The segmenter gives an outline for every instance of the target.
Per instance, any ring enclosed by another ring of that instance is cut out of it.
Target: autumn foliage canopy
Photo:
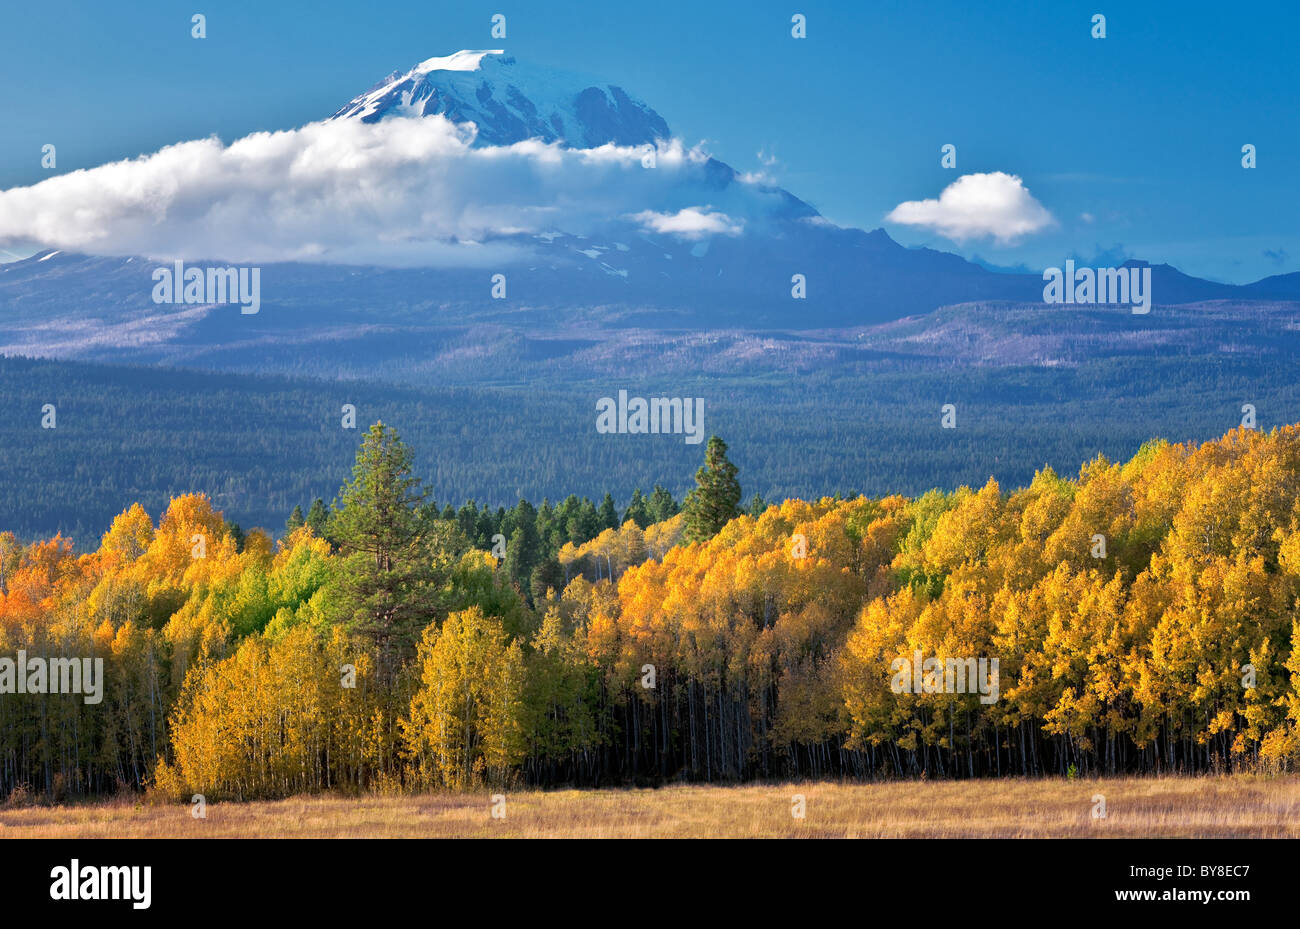
[[[400,439],[376,425],[324,534],[304,524],[276,542],[266,532],[237,533],[202,494],[176,496],[156,522],[136,504],[117,517],[95,551],[79,553],[62,537],[26,544],[0,534],[0,654],[104,658],[104,700],[90,705],[74,695],[0,694],[0,791],[35,790],[54,797],[151,788],[165,797],[261,798],[315,790],[463,789],[485,784],[597,784],[803,776],[977,776],[1205,770],[1294,767],[1300,748],[1300,426],[1263,434],[1243,428],[1202,446],[1149,442],[1126,464],[1094,459],[1071,480],[1044,469],[1028,487],[1006,491],[994,483],[912,498],[792,500],[726,521],[714,535],[686,542],[685,513],[644,527],[631,520],[559,551],[555,585],[534,593],[449,521],[425,510]],[[892,662],[918,652],[938,658],[997,657],[1001,692],[991,704],[975,693],[896,691]]]

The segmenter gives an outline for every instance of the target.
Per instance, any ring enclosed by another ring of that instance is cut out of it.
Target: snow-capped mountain
[[[663,145],[672,138],[670,127],[662,115],[618,86],[573,72],[523,63],[501,50],[463,50],[448,56],[431,58],[404,72],[397,70],[333,114],[332,119],[358,119],[365,122],[439,115],[461,126],[473,125],[474,146],[502,146],[534,139],[572,149],[591,149],[610,144],[631,147]],[[646,202],[643,208],[658,212],[673,212],[706,205],[744,222],[769,218],[790,219],[817,217],[817,211],[785,190],[764,183],[741,183],[740,173],[719,160],[707,156],[674,202]],[[574,233],[579,230],[561,228],[553,231]]]
[[[0,352],[291,372],[299,370],[305,356],[362,360],[367,371],[402,358],[412,371],[442,351],[461,359],[481,356],[486,339],[535,341],[571,338],[575,345],[595,331],[606,341],[684,338],[720,331],[853,329],[888,323],[956,304],[997,301],[1041,306],[1043,282],[1036,274],[996,273],[950,253],[900,246],[882,228],[872,232],[835,226],[789,191],[745,177],[718,160],[704,155],[679,161],[679,170],[616,175],[619,209],[595,216],[543,209],[544,222],[496,234],[487,244],[515,256],[507,263],[396,267],[322,260],[262,262],[261,312],[251,317],[218,305],[159,305],[151,300],[154,260],[126,255],[94,258],[54,247],[23,261],[0,265]],[[499,153],[476,150],[538,139],[580,161],[593,148],[675,145],[665,118],[615,85],[518,62],[500,51],[463,51],[394,73],[338,111],[333,119],[378,124],[439,116],[464,127],[471,153],[493,160]],[[1300,274],[1237,287],[1191,278],[1165,265],[1153,265],[1153,301],[1157,306],[1206,300],[1291,300],[1300,298]],[[380,235],[371,248],[377,256],[406,242]],[[490,282],[499,271],[510,283],[500,298]],[[350,174],[341,183],[349,197],[359,188]]]
[[[670,138],[669,126],[661,115],[614,84],[601,84],[578,74],[523,64],[501,50],[463,50],[449,56],[430,58],[406,72],[395,72],[339,110],[332,118],[357,118],[369,123],[393,116],[443,115],[455,123],[474,122],[478,128],[477,144],[506,145],[534,138],[547,142],[561,142],[573,148],[590,148],[610,143],[632,147]]]

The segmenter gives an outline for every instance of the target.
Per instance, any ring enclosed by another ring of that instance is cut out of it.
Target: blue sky
[[[227,142],[260,129],[289,129],[326,116],[387,73],[463,48],[502,47],[519,59],[592,73],[648,101],[688,145],[705,139],[711,152],[741,170],[760,169],[760,151],[776,158],[768,173],[838,223],[873,228],[884,225],[896,239],[1037,270],[1072,256],[1106,261],[1129,256],[1169,262],[1193,274],[1237,283],[1300,269],[1300,123],[1295,112],[1300,66],[1293,44],[1300,8],[1287,4],[1000,2],[855,3],[743,2],[617,4],[510,2],[265,3],[189,2],[9,4],[0,33],[1,189],[36,183],[50,176],[39,164],[42,144],[57,144],[59,174],[157,150],[170,143],[214,134]],[[1057,223],[1010,246],[989,240],[953,241],[935,232],[884,221],[899,202],[935,198],[960,175],[996,171],[1016,174]],[[208,39],[190,39],[190,14],[207,15]],[[790,15],[807,15],[808,39],[790,38]],[[507,40],[490,39],[490,16],[507,15]],[[957,145],[957,171],[940,167],[940,146]],[[1091,38],[1091,16],[1107,15],[1107,38]],[[1240,167],[1244,143],[1257,146],[1258,168]]]

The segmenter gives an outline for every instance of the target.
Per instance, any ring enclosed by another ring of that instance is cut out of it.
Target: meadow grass
[[[678,785],[655,789],[523,790],[506,792],[505,819],[492,818],[492,792],[346,796],[301,796],[275,801],[208,803],[204,820],[192,817],[190,805],[144,803],[130,798],[97,803],[0,809],[0,838],[201,837],[303,838],[592,837],[644,838],[713,837],[956,838],[971,837],[1300,837],[1300,776],[1233,776],[1078,779],[1013,779],[962,781],[906,781],[862,784],[818,782],[729,786]],[[792,816],[795,794],[806,798],[806,818]],[[1097,794],[1105,796],[1105,818],[1093,818]]]

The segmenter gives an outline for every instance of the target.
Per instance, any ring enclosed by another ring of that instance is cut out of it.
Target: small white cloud
[[[1000,243],[1008,244],[1055,224],[1054,218],[1030,193],[1020,177],[1001,172],[964,175],[945,188],[937,199],[902,202],[885,217],[890,222],[931,229],[955,241],[992,237]]]
[[[661,213],[648,210],[636,214],[631,217],[648,230],[665,234],[671,234],[687,240],[697,240],[712,235],[739,235],[743,228],[743,222],[738,222],[722,212],[710,211],[708,207],[687,207],[675,213]]]
[[[1095,219],[1094,215],[1088,212],[1084,212],[1080,214],[1080,219],[1085,223],[1089,224],[1093,223]]]
[[[745,171],[738,174],[739,181],[745,184],[763,186],[776,186],[779,182],[775,173],[769,169],[775,168],[779,163],[778,157],[766,148],[760,148],[756,154],[757,159],[762,166],[758,171]]]

